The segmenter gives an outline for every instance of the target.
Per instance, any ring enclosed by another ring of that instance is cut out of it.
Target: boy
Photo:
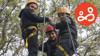
[[[59,29],[59,35],[58,33],[59,38],[59,42],[58,47],[56,51],[56,55],[54,56],[71,56],[75,53],[74,48],[75,46],[75,51],[77,47],[77,40],[76,42],[77,34],[77,28],[75,23],[71,17],[69,17],[70,15],[70,10],[68,8],[64,7],[60,7],[58,10],[58,14],[57,12],[59,19],[60,17],[60,21],[62,22],[55,24],[57,23],[55,23],[51,21],[50,22],[50,26],[51,24],[54,28]],[[72,39],[71,39],[68,27],[67,22],[68,22],[71,33],[72,37]],[[72,42],[73,39],[73,44]],[[73,46],[74,43],[74,47]],[[67,15],[67,16],[66,17],[66,15]]]
[[[44,52],[48,53],[47,54],[47,56],[55,56],[56,48],[57,50],[56,44],[56,40],[57,34],[56,29],[55,31],[53,27],[49,25],[49,26],[46,27],[46,35],[48,38],[48,39],[44,44]],[[39,43],[38,45],[39,46],[39,50],[43,51],[42,50],[42,44],[41,47]]]
[[[29,54],[28,56],[37,56],[38,47],[37,42],[37,37],[36,33],[37,29],[37,23],[40,23],[44,21],[44,17],[39,17],[34,14],[37,9],[38,9],[38,5],[36,1],[34,0],[29,0],[26,5],[25,8],[26,9],[24,9],[20,12],[19,16],[21,19],[21,26],[22,32],[22,36],[25,42],[25,47],[28,48]],[[50,18],[45,18],[45,21],[49,21],[51,20],[55,21],[53,19],[49,17]]]

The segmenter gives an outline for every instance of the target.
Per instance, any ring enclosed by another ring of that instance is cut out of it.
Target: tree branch
[[[7,45],[6,49],[2,54],[1,52],[0,56],[7,52],[8,46],[9,44],[13,38],[11,38]]]
[[[12,56],[15,56],[20,50],[23,46],[19,46],[13,54]]]

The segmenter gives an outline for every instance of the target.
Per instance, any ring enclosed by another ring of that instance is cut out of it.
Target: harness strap
[[[66,55],[64,56],[69,56],[65,50],[64,49],[64,48],[59,45],[58,44],[58,48]]]
[[[29,29],[33,29],[34,28],[37,32],[37,30],[36,26],[30,26],[26,28]],[[25,28],[24,31],[26,30]]]
[[[28,45],[28,39],[33,36],[34,36],[34,33],[32,33],[26,38],[26,42],[25,46],[27,49]]]
[[[64,48],[59,45],[58,44],[58,48],[63,52],[65,56],[69,56],[65,50],[64,49]],[[60,42],[61,37],[60,35],[59,40]],[[62,35],[68,34],[70,33],[66,33]]]
[[[52,54],[55,55],[55,52]]]
[[[22,50],[21,49],[21,54],[23,50],[26,46],[27,49],[28,45],[28,38],[32,37],[33,36],[35,35],[32,33],[26,38],[26,43]]]
[[[21,20],[20,25],[22,26],[22,30],[23,28],[25,32],[26,29],[33,29],[34,28],[37,32],[37,27],[35,26],[30,26],[25,29],[24,28]]]

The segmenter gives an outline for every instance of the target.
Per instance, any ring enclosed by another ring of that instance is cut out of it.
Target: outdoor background
[[[22,49],[24,45],[24,42],[21,35],[22,33],[21,34],[20,22],[20,18],[18,16],[21,10],[22,9],[24,8],[27,1],[28,0],[0,0],[0,56],[27,56],[28,54],[27,48],[26,50],[25,48],[21,54],[20,52]],[[45,12],[46,17],[51,17],[55,18],[55,22],[60,22],[58,16],[57,17],[57,12],[58,8],[62,6],[62,5],[68,7],[70,9],[71,13],[71,17],[73,18],[77,25],[78,35],[77,42],[78,40],[79,47],[77,48],[76,55],[74,55],[74,56],[78,55],[76,56],[100,56],[100,35],[99,38],[95,31],[90,24],[90,26],[83,26],[76,22],[74,14],[75,12],[76,7],[80,4],[86,2],[93,4],[96,8],[98,13],[98,15],[97,19],[93,25],[98,33],[100,34],[100,7],[100,0],[53,0],[55,1],[50,0],[46,0],[46,7],[45,5],[46,9],[46,14]],[[39,33],[38,42],[41,43],[42,43],[43,33],[43,23],[39,24],[38,23]],[[37,16],[39,12],[39,8],[40,8],[40,16],[43,17],[44,15],[44,0],[42,0],[41,5],[41,7],[39,7],[37,11],[36,10],[36,14]],[[35,0],[37,1],[39,6],[40,6],[40,2],[40,0]],[[41,56],[41,52],[39,50],[38,56]],[[45,36],[45,42],[47,39],[46,34]],[[45,26],[49,25],[49,23],[46,23]],[[45,56],[46,56],[45,52],[44,55]]]

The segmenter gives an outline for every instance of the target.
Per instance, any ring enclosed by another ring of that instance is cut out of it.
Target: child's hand
[[[56,44],[60,43],[59,42],[59,38],[56,38]]]
[[[38,46],[39,48],[40,46],[39,42],[38,44],[37,42]]]
[[[55,21],[54,18],[49,17],[49,21],[53,21],[54,22]]]

